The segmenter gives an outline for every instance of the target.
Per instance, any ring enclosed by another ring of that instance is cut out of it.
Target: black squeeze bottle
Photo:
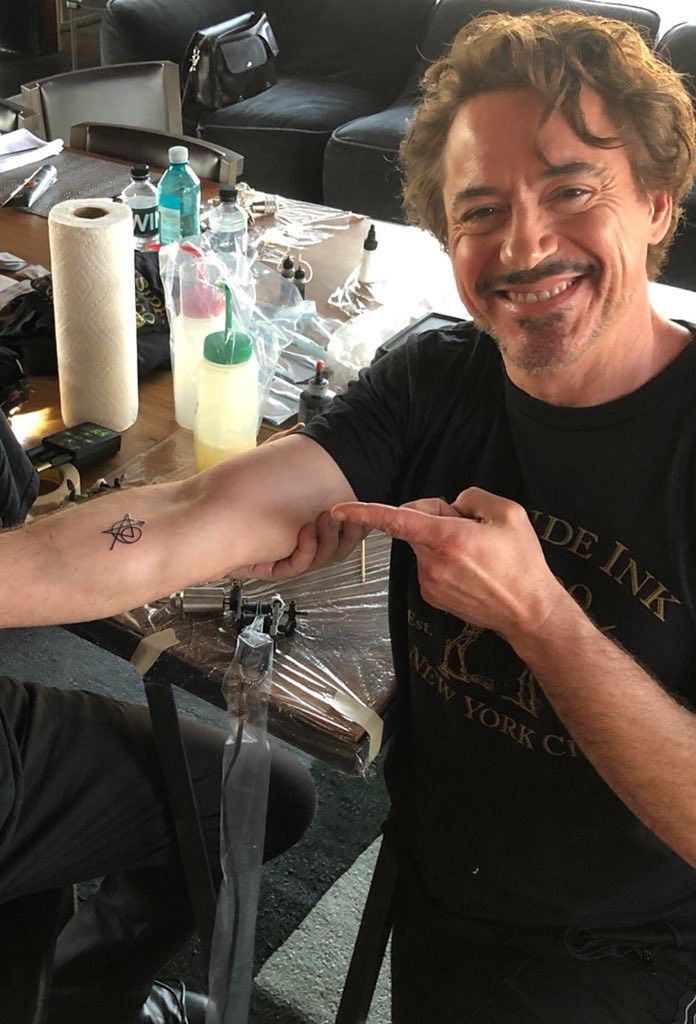
[[[324,374],[324,364],[320,359],[316,364],[314,377],[300,394],[298,420],[306,424],[310,422],[312,418],[327,411],[335,397],[334,392],[329,390],[328,381]]]

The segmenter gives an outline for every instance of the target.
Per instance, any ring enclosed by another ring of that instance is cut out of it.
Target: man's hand
[[[344,560],[367,535],[371,529],[350,523],[339,523],[326,510],[316,520],[307,524],[299,531],[295,549],[287,558],[274,562],[242,566],[234,572],[243,578],[255,578],[270,581],[291,578],[310,570]],[[301,421],[288,429],[271,435],[263,444],[269,444],[296,433],[305,425]]]
[[[516,639],[540,630],[565,592],[547,566],[538,540],[523,506],[478,488],[468,488],[450,505],[438,498],[422,499],[397,508],[385,505],[350,502],[334,506],[331,513],[338,521],[376,529],[409,543],[416,555],[420,588],[423,598],[434,607],[498,632],[514,646]]]
[[[321,514],[316,521],[305,525],[299,532],[295,549],[290,556],[277,562],[244,566],[236,571],[241,578],[251,577],[269,581],[294,577],[304,572],[344,560],[367,535],[371,529],[349,522],[341,523],[335,520],[327,510]]]

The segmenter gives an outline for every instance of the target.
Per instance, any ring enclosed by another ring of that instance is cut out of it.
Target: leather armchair
[[[215,112],[184,106],[184,130],[244,154],[246,180],[259,189],[307,200],[321,201],[324,149],[333,129],[345,122],[381,110],[392,101],[404,85],[416,53],[416,45],[434,0],[338,0],[293,4],[283,0],[264,0],[263,5],[279,43],[278,82],[264,93]],[[230,8],[229,0],[150,0],[109,0],[101,24],[101,57],[103,65],[120,61],[163,59],[181,61],[192,32],[254,7],[249,0]]]
[[[37,134],[48,140],[60,137],[67,141],[72,125],[98,118],[100,122],[133,124],[138,127],[166,131],[181,135],[182,127],[178,68],[166,60],[86,69],[27,83],[22,86],[22,102],[37,116]]]
[[[187,136],[123,125],[114,125],[98,123],[84,123],[71,127],[70,146],[88,152],[136,162],[144,162],[155,167],[166,167],[168,163],[168,149],[174,145],[186,145],[189,151],[189,163],[198,177],[226,184],[235,184],[241,174],[243,159],[239,154],[217,145]]]
[[[27,108],[11,100],[0,100],[0,135],[9,132],[21,127],[31,127],[31,111]]]

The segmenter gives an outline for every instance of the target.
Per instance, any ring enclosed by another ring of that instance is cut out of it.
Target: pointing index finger
[[[376,503],[347,502],[335,505],[331,510],[331,514],[335,519],[352,522],[378,530],[398,539],[428,547],[436,547],[439,536],[438,523],[447,523],[447,518],[434,516],[411,508],[397,507]]]

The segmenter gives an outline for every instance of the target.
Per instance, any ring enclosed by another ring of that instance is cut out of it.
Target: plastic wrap
[[[277,197],[277,206],[274,216],[274,223],[262,229],[259,240],[260,258],[275,266],[288,250],[301,250],[325,240],[337,232],[346,230],[358,218],[349,212],[316,204],[303,202]]]
[[[269,709],[269,728],[275,735],[347,772],[363,775],[377,744],[381,722],[395,692],[387,616],[390,539],[375,532],[366,539],[365,579],[362,583],[359,547],[344,562],[309,572],[295,579],[275,582],[249,581],[243,585],[244,600],[268,599],[277,592],[287,602],[296,601],[297,623],[295,635],[277,640]],[[117,617],[116,621],[141,637],[173,625],[180,641],[175,650],[182,663],[182,681],[197,694],[222,707],[221,686],[224,673],[235,650],[236,632],[232,615],[184,615],[176,594]],[[181,429],[124,467],[124,486],[186,478],[194,471],[192,435]]]
[[[273,639],[263,633],[263,621],[257,619],[240,632],[233,657],[224,678],[223,690],[230,721],[230,734],[224,749],[221,818],[221,862],[223,877],[218,898],[209,974],[209,1001],[205,1024],[247,1024],[253,969],[255,931],[263,852],[271,757],[267,734],[268,700],[270,695],[273,658]]]

